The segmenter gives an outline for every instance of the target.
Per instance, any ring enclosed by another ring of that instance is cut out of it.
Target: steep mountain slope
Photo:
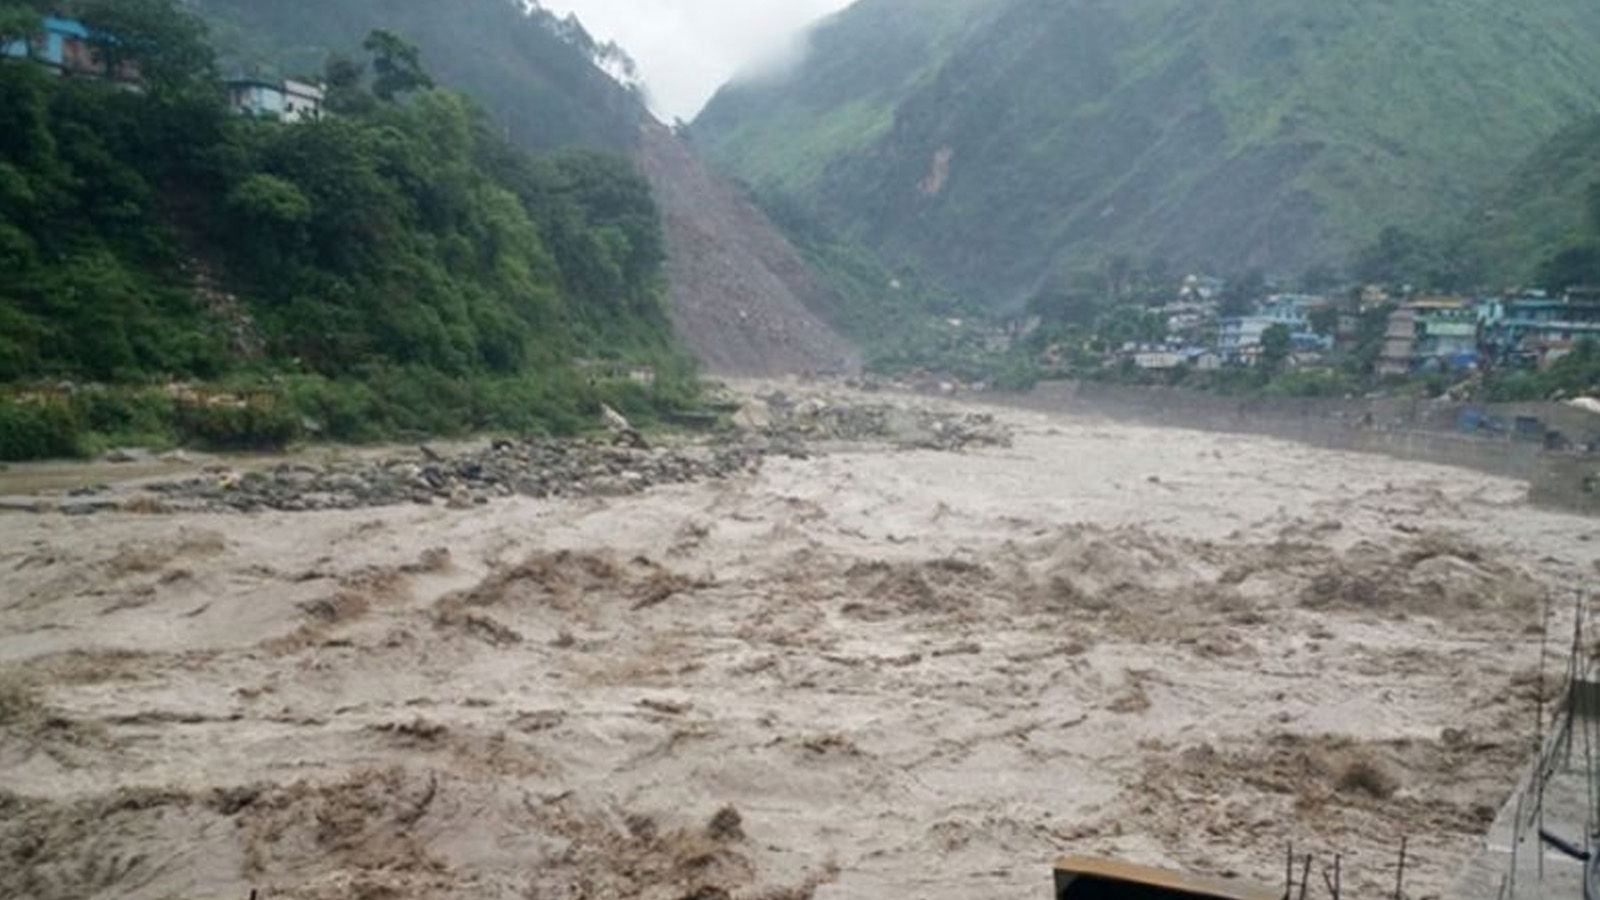
[[[791,78],[784,72],[755,74],[752,81],[721,91],[696,122],[696,131],[709,155],[743,174],[757,173],[785,190],[804,190],[815,185],[827,163],[840,152],[862,150],[891,131],[898,102],[930,81],[955,48],[958,38],[1001,4],[996,0],[920,0],[913,16],[906,15],[905,5],[869,0],[850,7],[813,33],[803,77]]]
[[[1455,244],[1455,256],[1470,262],[1476,275],[1498,284],[1533,283],[1546,259],[1582,230],[1589,205],[1588,193],[1600,180],[1600,115],[1577,122],[1539,147],[1467,221]]]
[[[813,277],[801,255],[741,193],[707,170],[691,149],[668,129],[658,125],[644,129],[638,158],[665,218],[668,248],[667,276],[675,287],[672,314],[675,325],[702,361],[717,372],[755,375],[805,371],[848,372],[859,367],[858,353],[815,313],[826,306],[825,290]]]
[[[1248,0],[999,0],[973,6],[960,32],[921,27],[922,0],[865,0],[819,28],[808,63],[784,81],[729,86],[696,122],[696,135],[721,163],[752,183],[785,186],[886,256],[912,258],[971,295],[1014,302],[1054,275],[1118,253],[1235,271],[1254,265],[1291,273],[1313,262],[1339,261],[1383,224],[1422,222],[1465,212],[1532,147],[1578,116],[1600,109],[1600,19],[1589,0],[1544,0],[1512,5],[1483,0]],[[873,54],[912,39],[937,70],[871,75]],[[817,147],[834,130],[816,125],[847,114],[851,96],[875,97],[869,125]],[[854,94],[824,87],[845,71],[862,73]],[[894,96],[891,127],[881,126],[884,90]],[[809,144],[798,166],[786,141]]]
[[[235,64],[292,73],[318,71],[330,53],[350,51],[373,29],[389,29],[419,43],[425,65],[443,82],[476,98],[519,145],[540,150],[577,146],[631,155],[648,175],[663,210],[669,256],[666,272],[668,302],[682,337],[714,372],[769,374],[854,367],[854,352],[814,311],[828,307],[795,251],[759,210],[746,203],[737,191],[699,165],[693,151],[651,117],[638,93],[614,81],[597,63],[595,45],[579,26],[520,0],[461,0],[448,4],[422,0],[278,0],[270,5],[251,0],[201,0]]]

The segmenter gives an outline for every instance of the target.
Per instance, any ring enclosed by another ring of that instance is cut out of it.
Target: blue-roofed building
[[[0,49],[0,56],[16,59],[26,59],[48,67],[56,73],[97,77],[110,77],[115,80],[132,84],[140,80],[137,65],[130,61],[122,63],[117,71],[111,73],[95,49],[96,35],[80,21],[56,16],[43,17],[40,29],[31,39],[13,41]]]
[[[48,65],[65,70],[71,67],[93,68],[93,53],[89,46],[91,36],[89,31],[80,21],[55,17],[46,17],[42,52],[35,57]]]
[[[67,68],[69,61],[81,60],[90,55],[88,48],[90,33],[86,26],[76,20],[50,16],[42,19],[38,32],[30,39],[13,41],[4,47],[3,55],[10,58],[29,59],[59,69]]]

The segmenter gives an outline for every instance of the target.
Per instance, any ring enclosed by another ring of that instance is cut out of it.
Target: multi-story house
[[[1447,296],[1419,296],[1406,306],[1413,312],[1416,339],[1412,367],[1434,371],[1455,371],[1470,370],[1478,364],[1481,334],[1479,310],[1476,304],[1466,298]]]
[[[1498,365],[1535,367],[1547,364],[1571,351],[1577,342],[1586,338],[1600,340],[1600,297],[1583,291],[1573,291],[1562,297],[1552,297],[1543,292],[1531,292],[1519,296],[1491,299],[1482,304],[1483,347]]]

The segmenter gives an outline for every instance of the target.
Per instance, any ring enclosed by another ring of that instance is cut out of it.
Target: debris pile
[[[346,510],[416,504],[466,509],[514,496],[547,498],[633,495],[658,486],[715,480],[754,470],[769,456],[805,458],[844,443],[951,452],[977,447],[1011,446],[1012,432],[991,415],[813,398],[795,400],[776,392],[740,408],[730,428],[711,438],[653,445],[613,409],[602,410],[610,436],[572,440],[499,440],[467,450],[442,452],[427,447],[385,456],[312,463],[289,458],[269,468],[245,469],[214,462],[194,475],[142,485],[132,497],[102,484],[84,488],[63,497],[0,498],[0,510],[79,515],[116,511],[152,513]],[[138,461],[149,457],[143,451],[125,450],[114,458]]]
[[[953,413],[883,404],[854,404],[832,403],[816,398],[795,403],[781,392],[759,398],[760,407],[744,411],[742,418],[764,436],[780,444],[807,442],[847,442],[884,443],[905,448],[955,452],[974,447],[994,446],[1009,447],[1013,441],[1011,431],[989,414]]]
[[[196,477],[148,486],[171,509],[306,511],[390,506],[410,503],[468,508],[508,497],[624,496],[657,486],[724,478],[758,465],[759,455],[742,447],[645,449],[592,442],[503,440],[450,457],[423,448],[422,455],[318,466],[287,464],[252,472],[215,471]]]

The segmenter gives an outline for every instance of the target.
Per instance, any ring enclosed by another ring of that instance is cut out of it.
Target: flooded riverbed
[[[1413,897],[1440,891],[1512,786],[1532,736],[1543,606],[1595,574],[1595,521],[1527,508],[1518,482],[1266,440],[1004,411],[1015,445],[950,452],[839,448],[808,458],[769,457],[756,471],[619,498],[507,499],[465,511],[426,506],[302,513],[0,517],[0,858],[0,895],[48,898],[213,896],[332,897],[1041,897],[1048,891],[1049,861],[1067,852],[1108,855],[1278,883],[1285,846],[1344,856],[1348,890],[1392,885],[1393,852],[1410,837]]]

